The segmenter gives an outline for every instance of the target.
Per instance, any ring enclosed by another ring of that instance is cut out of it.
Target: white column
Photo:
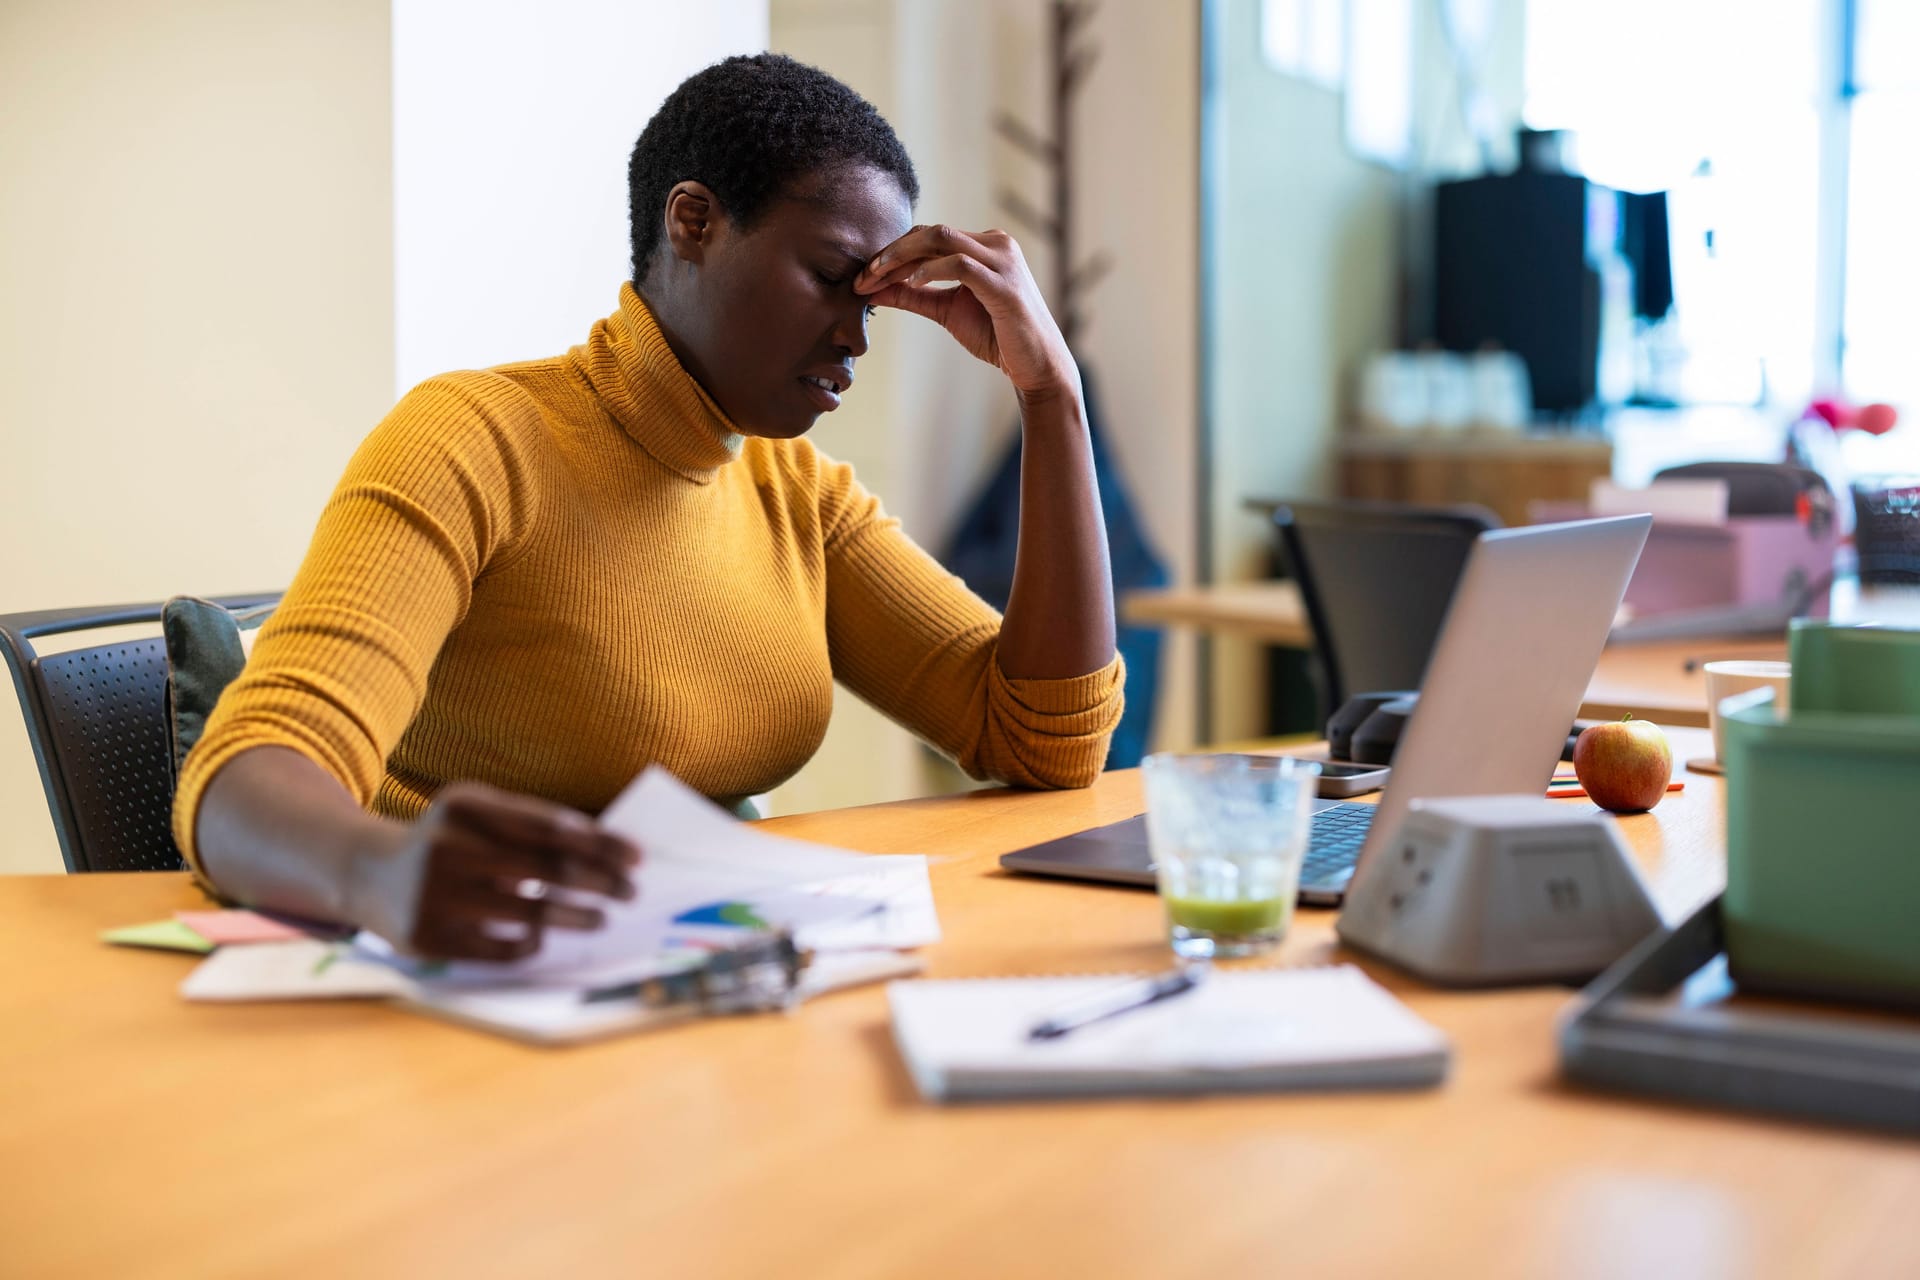
[[[557,354],[583,339],[594,320],[614,310],[619,284],[630,276],[627,164],[634,141],[659,104],[687,75],[724,57],[766,48],[767,0],[707,0],[691,5],[623,0],[392,0],[396,394],[435,373]]]

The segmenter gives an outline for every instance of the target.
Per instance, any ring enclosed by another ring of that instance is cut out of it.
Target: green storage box
[[[1726,747],[1728,885],[1722,907],[1729,971],[1743,988],[1920,1007],[1920,711],[1908,673],[1920,671],[1920,631],[1894,632],[1814,625],[1794,630],[1793,710],[1780,716],[1767,689],[1729,698],[1720,708]],[[1850,672],[1834,675],[1828,664],[1850,666],[1864,652],[1883,677],[1866,684]]]
[[[1816,711],[1920,716],[1920,630],[1887,626],[1835,624],[1821,620],[1795,619],[1790,628],[1790,659],[1793,669],[1793,707]]]

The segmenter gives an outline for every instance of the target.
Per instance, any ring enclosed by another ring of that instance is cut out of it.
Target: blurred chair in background
[[[1313,636],[1328,712],[1356,693],[1417,688],[1474,540],[1483,531],[1501,527],[1497,515],[1474,506],[1420,507],[1383,502],[1278,503],[1272,513],[1285,565],[1297,583]]]

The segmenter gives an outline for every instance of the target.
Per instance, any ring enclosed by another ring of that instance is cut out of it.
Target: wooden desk
[[[1785,638],[1707,638],[1614,644],[1604,650],[1579,714],[1594,719],[1618,718],[1628,713],[1665,724],[1705,728],[1708,722],[1705,683],[1700,664],[1722,658],[1785,659]],[[1289,581],[1261,581],[1128,593],[1121,601],[1121,615],[1127,622],[1164,626],[1191,626],[1281,647],[1311,649],[1312,637],[1296,585]]]
[[[1428,990],[1368,966],[1453,1038],[1458,1058],[1438,1091],[932,1108],[918,1101],[892,1047],[881,990],[839,992],[788,1016],[717,1022],[569,1050],[537,1050],[372,1004],[194,1007],[174,995],[191,959],[102,947],[94,933],[193,903],[183,875],[0,878],[0,1273],[25,1276],[733,1275],[870,1277],[1400,1275],[1920,1274],[1920,1143],[1580,1092],[1557,1082],[1552,1035],[1571,993],[1551,987],[1472,993]],[[1156,968],[1167,961],[1156,899],[1140,891],[1021,879],[997,872],[999,852],[1140,811],[1138,776],[1129,771],[1068,794],[981,793],[783,819],[772,830],[878,852],[928,852],[947,940],[928,954],[941,976]],[[1689,774],[1687,790],[1624,826],[1665,901],[1676,909],[1710,893],[1720,878],[1718,782]],[[1292,964],[1338,959],[1330,913],[1304,911],[1283,955]],[[1675,756],[1699,753],[1703,734],[1679,732]]]
[[[1296,583],[1285,580],[1266,580],[1193,587],[1128,591],[1120,600],[1120,615],[1125,622],[1150,626],[1190,626],[1286,648],[1312,649],[1313,637]]]

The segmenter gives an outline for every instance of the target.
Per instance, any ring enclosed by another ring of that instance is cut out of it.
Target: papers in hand
[[[1071,1003],[1135,981],[1127,978],[1089,977],[902,981],[888,987],[895,1040],[923,1096],[936,1100],[1115,1093],[1192,1093],[1218,1090],[1405,1087],[1437,1083],[1445,1073],[1450,1051],[1445,1037],[1351,965],[1325,969],[1218,972],[1188,993],[1052,1039],[1031,1039],[1034,1023]]]
[[[231,1001],[393,996],[500,1028],[559,1040],[635,1024],[634,1012],[603,1007],[575,1014],[585,992],[689,968],[759,928],[787,928],[815,958],[800,980],[797,996],[914,971],[919,963],[898,953],[940,940],[925,857],[864,855],[773,836],[739,822],[657,767],[644,772],[604,813],[602,822],[643,849],[634,901],[591,900],[607,920],[597,931],[550,930],[536,956],[513,964],[429,963],[406,957],[380,938],[362,932],[350,946],[307,939],[221,950],[196,970],[182,990],[189,999]],[[524,1014],[527,1025],[506,1025]]]
[[[806,950],[903,949],[937,942],[939,931],[924,857],[863,855],[771,835],[736,820],[656,765],[645,770],[602,814],[601,825],[631,840],[643,851],[633,901],[591,900],[606,916],[606,925],[596,931],[549,930],[537,955],[509,964],[468,962],[440,965],[410,964],[381,940],[364,934],[359,943],[368,953],[400,966],[416,979],[437,986],[548,986],[580,989],[636,980],[689,964],[751,928],[788,928]]]

